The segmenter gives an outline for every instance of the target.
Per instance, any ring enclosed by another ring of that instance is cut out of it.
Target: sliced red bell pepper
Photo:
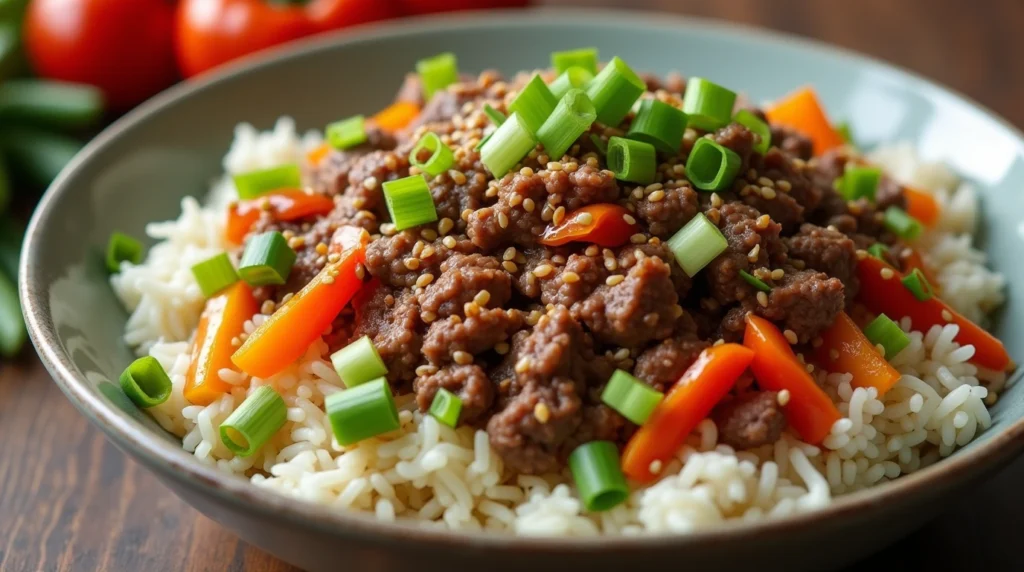
[[[238,281],[220,294],[208,299],[196,331],[192,346],[190,367],[187,372],[183,394],[188,402],[199,405],[208,405],[230,390],[232,386],[220,378],[219,371],[224,368],[233,368],[231,357],[236,348],[231,341],[243,332],[244,323],[258,312],[259,306],[249,286],[244,281]]]
[[[936,296],[924,301],[918,300],[901,282],[903,276],[900,272],[874,257],[867,256],[859,260],[857,270],[861,285],[857,298],[870,310],[879,314],[883,313],[897,321],[904,317],[909,317],[913,328],[926,333],[932,326],[954,323],[960,327],[955,340],[962,345],[973,345],[976,351],[970,362],[991,370],[1006,371],[1013,368],[1013,363],[1003,344],[994,336],[958,313]]]
[[[856,387],[875,387],[881,397],[900,380],[900,375],[878,351],[852,319],[845,312],[841,312],[834,323],[821,334],[822,344],[815,350],[814,361],[818,366],[831,373],[848,373],[853,375],[852,385]]]
[[[788,342],[778,328],[763,318],[748,313],[743,344],[754,352],[751,368],[760,388],[775,391],[788,390],[790,400],[782,407],[788,422],[806,443],[818,444],[828,436],[834,423],[842,416],[831,399],[816,383],[803,364],[797,358]]]
[[[262,195],[256,198],[233,203],[229,208],[225,234],[228,241],[234,244],[240,244],[253,225],[259,220],[260,211],[268,210],[277,221],[291,221],[316,215],[325,215],[334,208],[334,201],[326,196],[297,189],[283,189]]]
[[[695,427],[710,414],[715,405],[726,395],[751,362],[754,352],[737,344],[721,344],[704,350],[627,444],[622,454],[622,469],[627,476],[640,483],[647,483],[657,479],[657,472],[652,472],[652,464],[665,463],[675,454]]]
[[[631,236],[638,231],[632,213],[627,209],[617,204],[599,203],[585,206],[572,212],[558,225],[551,225],[545,230],[540,242],[548,246],[558,246],[573,242],[584,242],[606,247],[616,247],[628,243]],[[634,220],[631,224],[628,220]]]

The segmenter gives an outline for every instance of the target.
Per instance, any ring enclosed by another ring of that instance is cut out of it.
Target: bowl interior
[[[101,253],[112,230],[142,237],[146,222],[176,218],[184,195],[202,196],[216,175],[236,124],[245,121],[265,130],[281,115],[292,115],[303,131],[355,113],[371,114],[391,99],[405,74],[420,57],[447,50],[457,53],[461,69],[474,73],[491,67],[506,73],[547,66],[550,51],[597,44],[603,56],[619,55],[638,70],[703,76],[747,94],[756,102],[776,98],[801,85],[814,84],[834,118],[849,120],[862,146],[901,139],[914,143],[926,158],[944,161],[982,189],[983,244],[993,266],[1008,278],[1008,300],[996,319],[996,331],[1017,360],[1024,356],[1024,320],[1012,319],[1024,306],[1024,265],[1019,264],[1023,216],[1024,148],[1019,134],[988,112],[921,79],[843,52],[749,30],[669,19],[665,21],[621,15],[538,14],[520,13],[496,17],[464,16],[385,26],[375,32],[314,42],[253,67],[235,68],[211,82],[180,86],[130,114],[92,143],[50,190],[33,223],[24,258],[22,293],[35,341],[53,368],[56,361],[72,373],[60,382],[77,403],[94,403],[88,415],[104,419],[131,416],[152,433],[174,440],[134,407],[115,387],[119,373],[133,357],[121,338],[127,315],[109,287]],[[1009,389],[993,410],[994,426],[966,449],[977,448],[1024,414],[1024,388]]]

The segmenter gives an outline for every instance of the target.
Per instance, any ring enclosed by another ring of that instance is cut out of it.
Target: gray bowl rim
[[[471,531],[444,531],[424,528],[409,522],[386,523],[369,513],[336,510],[268,491],[246,480],[203,464],[174,443],[153,434],[146,427],[89,389],[90,382],[74,373],[76,366],[62,349],[51,317],[45,312],[47,291],[39,286],[40,236],[53,221],[53,210],[63,195],[73,192],[76,175],[97,154],[126,131],[145,122],[149,115],[181,99],[200,96],[206,89],[269,64],[301,58],[310,53],[361,43],[379,41],[411,34],[499,26],[510,21],[521,23],[556,20],[581,26],[622,22],[659,29],[704,30],[758,44],[788,45],[824,53],[827,57],[894,77],[931,99],[939,99],[986,117],[1006,133],[1024,157],[1024,133],[991,110],[968,97],[914,73],[854,51],[791,35],[712,19],[653,12],[642,13],[603,9],[536,8],[525,10],[497,10],[443,14],[371,24],[302,40],[289,46],[249,56],[214,73],[173,86],[124,115],[87,144],[55,180],[40,201],[28,227],[19,270],[19,292],[29,334],[46,368],[74,406],[107,433],[115,443],[150,467],[192,489],[215,495],[236,509],[338,536],[358,537],[374,543],[389,539],[430,544],[434,547],[568,552],[641,551],[711,544],[723,545],[765,534],[798,534],[833,519],[841,520],[910,495],[915,491],[958,482],[1005,464],[1024,447],[1024,417],[1015,420],[984,442],[893,482],[835,498],[827,508],[773,520],[731,523],[686,535],[659,534],[625,537],[523,537]]]

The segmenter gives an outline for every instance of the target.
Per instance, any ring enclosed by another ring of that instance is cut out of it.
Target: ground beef
[[[541,215],[547,192],[542,174],[517,172],[506,176],[496,184],[498,201],[494,206],[477,209],[469,216],[468,235],[474,245],[483,250],[492,250],[514,244],[521,246],[532,246],[547,226]]]
[[[442,388],[451,392],[461,399],[462,407],[459,418],[460,423],[473,424],[481,420],[493,404],[496,392],[494,384],[483,369],[477,365],[448,365],[428,375],[417,377],[413,385],[416,396],[416,401],[420,411],[426,412],[430,407],[438,390]]]
[[[757,305],[756,310],[758,314],[777,323],[781,329],[788,329],[794,332],[802,344],[808,342],[833,323],[839,312],[843,310],[845,303],[843,282],[836,278],[830,278],[827,274],[809,270],[797,271],[789,269],[781,281],[777,281],[767,297],[767,306]]]
[[[671,388],[680,378],[689,366],[693,363],[703,350],[710,346],[709,342],[692,337],[674,337],[663,341],[659,344],[645,351],[637,357],[634,371],[634,375],[643,380],[656,389],[663,392]]]
[[[779,439],[785,426],[786,420],[778,401],[778,393],[771,391],[755,391],[742,393],[718,405],[712,413],[712,417],[718,428],[719,442],[730,446],[737,450],[750,449],[773,443]]]
[[[373,212],[382,220],[390,220],[383,197],[382,183],[408,176],[408,153],[380,150],[368,153],[354,162],[349,173],[349,190],[345,193],[352,198],[356,207]]]
[[[676,261],[674,256],[665,243],[652,244],[648,242],[640,245],[628,245],[621,247],[615,251],[615,262],[617,266],[616,270],[620,273],[626,273],[635,265],[637,260],[641,260],[645,256],[657,257],[670,267],[672,281],[678,298],[682,299],[686,297],[690,291],[693,284],[692,280],[679,265]],[[608,267],[607,260],[609,256],[607,250],[604,254],[606,261],[606,268]]]
[[[423,342],[422,352],[434,364],[441,364],[457,360],[459,352],[473,355],[492,349],[497,343],[504,341],[523,326],[524,321],[522,312],[514,309],[504,310],[500,308],[480,310],[464,318],[454,315],[446,319],[435,321],[430,325]]]
[[[603,170],[584,164],[568,172],[566,168],[560,164],[556,170],[548,170],[542,171],[540,176],[544,181],[548,194],[548,202],[553,205],[562,206],[569,212],[592,203],[605,203],[615,201],[619,196],[619,187],[613,173],[607,169]]]
[[[800,227],[799,233],[785,239],[790,257],[804,262],[807,268],[817,270],[839,279],[843,283],[847,302],[851,302],[860,287],[856,274],[857,259],[855,242],[841,232],[806,223]]]
[[[875,198],[875,204],[876,208],[879,212],[883,212],[889,207],[894,206],[905,209],[906,207],[906,201],[903,189],[896,181],[889,177],[883,175],[879,183]]]
[[[420,353],[422,344],[420,313],[413,296],[409,291],[390,288],[375,281],[364,286],[352,302],[355,312],[356,327],[353,333],[351,342],[365,335],[369,336],[388,370],[387,378],[395,385],[411,381],[415,376],[415,370],[420,361]]]
[[[749,166],[750,158],[753,152],[756,141],[756,135],[744,126],[738,123],[731,123],[714,132],[713,136],[713,140],[723,146],[733,151],[740,157],[741,161],[740,172],[746,172]]]
[[[712,261],[703,271],[711,294],[719,303],[724,304],[743,300],[754,295],[754,290],[739,274],[740,270],[750,273],[759,268],[768,268],[775,262],[785,259],[785,246],[780,239],[781,225],[773,221],[759,221],[761,215],[756,209],[740,203],[727,203],[715,212],[719,222],[719,227],[728,242],[728,249]]]
[[[635,217],[646,225],[649,233],[665,240],[673,235],[696,215],[699,211],[698,197],[697,193],[690,185],[674,188],[662,189],[663,197],[656,201],[651,201],[651,193],[644,194],[644,198],[635,201]]]
[[[772,146],[776,147],[790,155],[805,161],[810,159],[813,155],[813,141],[801,133],[787,127],[778,125],[771,125]]]
[[[436,280],[441,274],[441,265],[454,253],[471,253],[475,247],[464,237],[451,237],[457,241],[453,248],[446,247],[442,239],[426,240],[421,233],[411,230],[405,230],[394,235],[374,240],[367,246],[365,265],[370,274],[387,285],[399,287],[412,287],[422,275],[429,274]]]
[[[554,266],[550,274],[537,278],[542,290],[541,303],[559,305],[569,308],[584,300],[597,288],[605,283],[606,277],[609,273],[603,262],[603,258],[600,254],[588,255],[584,253],[571,254],[563,266]]]
[[[504,306],[511,296],[512,280],[497,258],[478,254],[463,255],[455,253],[440,265],[440,275],[427,286],[419,296],[419,301],[422,311],[431,313],[440,319],[453,315],[464,315],[464,306],[472,301],[484,299],[483,307],[500,308]]]

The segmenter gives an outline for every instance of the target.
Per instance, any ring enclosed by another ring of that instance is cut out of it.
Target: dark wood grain
[[[123,570],[255,571],[262,572],[290,571],[295,569],[244,543],[173,496],[157,480],[118,451],[69,404],[34,358],[0,369],[0,571],[9,572]],[[939,81],[987,105],[1020,126],[1024,124],[1024,37],[1017,28],[1024,22],[1024,3],[1020,0],[772,0],[550,0],[546,4],[654,9],[730,20],[817,38],[887,60]],[[916,569],[923,561],[940,570],[968,564],[971,569],[1011,569],[1016,559],[1015,531],[1024,525],[1024,496],[1017,485],[1024,480],[1023,460],[952,504],[946,515],[862,564],[884,567],[901,564]]]

